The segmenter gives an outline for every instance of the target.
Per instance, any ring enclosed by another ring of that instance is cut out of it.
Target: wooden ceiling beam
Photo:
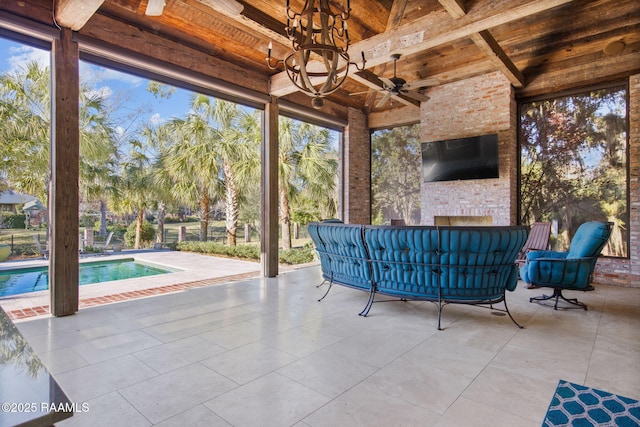
[[[490,60],[508,79],[514,87],[520,88],[525,86],[525,80],[524,76],[511,60],[487,29],[469,36],[476,45]]]
[[[55,3],[55,19],[58,25],[68,28],[74,31],[79,31],[96,12],[105,0],[57,0]]]
[[[525,81],[524,77],[488,30],[484,30],[470,35],[471,39],[476,45],[489,59],[509,80],[514,87],[520,88],[525,85]],[[466,11],[464,5],[463,0],[438,0],[445,10],[455,19],[459,19],[466,15]]]
[[[448,12],[450,16],[456,19],[462,18],[467,13],[464,0],[438,0],[441,6]]]
[[[515,0],[505,1],[501,12],[496,13],[495,8],[490,7],[492,0],[485,0],[459,20],[443,20],[431,14],[391,31],[380,34],[352,45],[349,52],[365,52],[368,69],[389,61],[389,54],[394,53],[405,55],[413,54],[445,44],[497,26],[522,19],[571,2],[574,0]],[[289,80],[286,73],[282,72],[271,77],[271,95],[280,96],[298,90]],[[430,34],[425,36],[425,28],[430,29]]]

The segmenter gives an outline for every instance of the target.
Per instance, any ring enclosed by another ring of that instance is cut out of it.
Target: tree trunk
[[[230,165],[225,164],[223,167],[226,184],[226,225],[227,245],[235,246],[237,242],[237,228],[239,213],[239,206],[238,195]]]
[[[284,190],[282,185],[281,187],[280,194],[280,209],[282,232],[282,248],[286,250],[291,249],[292,245],[291,235],[290,218],[290,209],[288,195],[285,188]]]
[[[158,204],[158,224],[156,236],[156,243],[164,243],[164,222],[166,214],[166,206],[164,202],[160,201]]]
[[[104,200],[100,200],[100,226],[99,235],[103,237],[107,235],[107,228],[106,207],[106,203]]]
[[[142,227],[144,219],[144,209],[139,209],[137,214],[136,227],[135,241],[134,245],[134,249],[140,249],[141,245]]]
[[[209,205],[210,201],[207,192],[208,191],[204,191],[199,202],[200,230],[199,241],[203,242],[207,240],[208,229],[209,219]]]

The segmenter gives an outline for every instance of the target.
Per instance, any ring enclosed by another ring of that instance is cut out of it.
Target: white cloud
[[[110,98],[113,94],[113,90],[109,87],[107,86],[103,86],[86,92],[88,97],[92,98],[96,97],[102,99],[106,99]]]
[[[96,65],[82,61],[80,63],[80,75],[82,76],[83,80],[93,82],[94,85],[108,81],[125,83],[128,85],[135,87],[145,84],[145,80],[137,76]]]
[[[156,113],[152,115],[149,120],[149,124],[154,125],[159,125],[165,122],[166,120],[162,118],[160,114],[158,113]]]
[[[50,53],[47,51],[24,45],[18,45],[16,46],[11,46],[8,50],[9,56],[7,59],[11,72],[15,72],[26,68],[27,64],[31,62],[37,62],[42,68],[50,66]]]

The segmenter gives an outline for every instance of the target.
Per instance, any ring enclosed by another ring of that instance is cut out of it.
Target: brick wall
[[[370,224],[371,218],[371,181],[370,158],[370,137],[365,114],[360,110],[349,108],[348,115],[348,125],[345,131],[342,158],[343,162],[341,170],[343,195],[341,210],[343,220],[347,223],[364,224]]]
[[[433,225],[435,216],[491,216],[494,225],[514,225],[517,221],[517,118],[514,91],[509,81],[500,73],[497,72],[462,81],[435,87],[428,90],[429,101],[422,104],[421,111],[421,141],[425,142],[497,133],[499,148],[499,178],[495,179],[472,180],[426,183],[421,183],[421,224]]]

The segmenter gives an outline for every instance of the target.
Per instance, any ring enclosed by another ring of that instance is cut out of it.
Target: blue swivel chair
[[[530,298],[530,302],[536,302],[555,299],[554,310],[558,308],[559,298],[565,301],[571,305],[563,308],[582,308],[587,311],[587,305],[574,298],[565,298],[562,294],[562,290],[587,290],[597,260],[611,233],[611,226],[607,223],[594,221],[581,224],[573,238],[568,252],[546,251],[532,251],[527,254],[526,262],[520,269],[521,278],[526,283],[540,287],[548,287],[553,289],[553,294]]]

